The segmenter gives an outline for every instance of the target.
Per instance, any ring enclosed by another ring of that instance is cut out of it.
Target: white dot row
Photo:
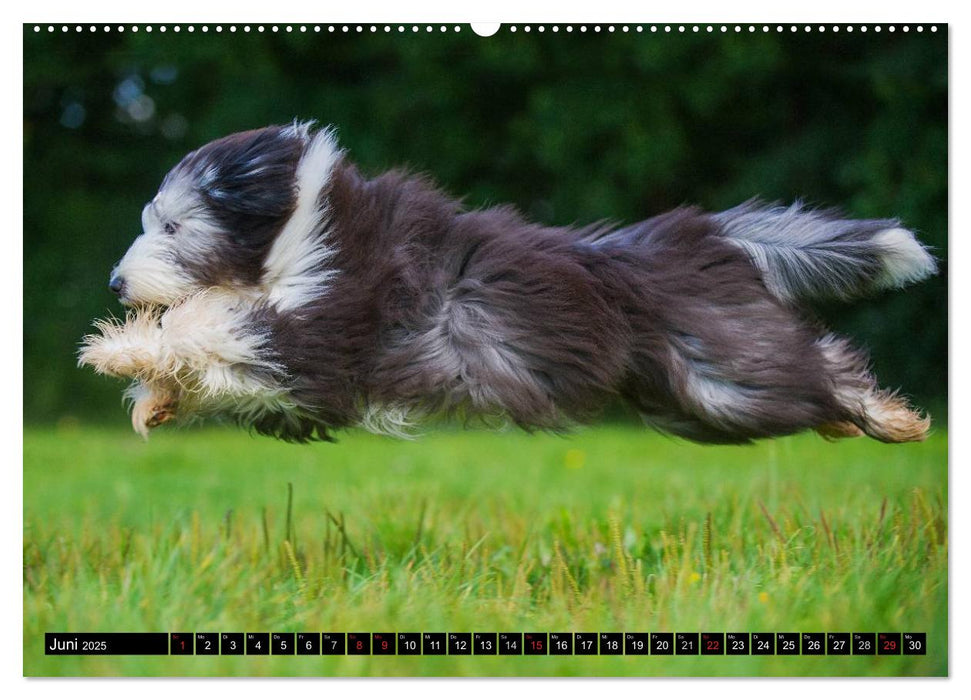
[[[831,31],[835,33],[842,31],[849,33],[856,31],[863,33],[870,31],[880,33],[885,28],[879,25],[868,26],[842,25],[786,25],[680,25],[622,26],[581,25],[577,27],[570,25],[534,26],[526,25],[521,28],[523,32],[529,33],[534,30],[540,33],[547,31],[572,33],[575,29],[581,33],[590,32],[598,33],[605,30],[609,33],[619,31],[623,33],[663,32],[694,33],[734,32],[739,33],[745,31],[752,33],[759,31],[763,33],[788,31],[793,34],[801,29],[805,32],[822,32]],[[394,27],[387,25],[380,27],[376,25],[299,25],[271,26],[229,25],[228,27],[203,25],[199,26],[187,25],[184,30],[192,34],[197,30],[207,34],[211,29],[217,33],[227,32],[278,32],[282,30],[289,33],[296,31],[302,33],[312,32],[345,33],[383,32],[416,33],[423,29],[427,33],[433,32],[436,28],[441,32],[447,32],[450,28],[442,24],[437,26],[427,25],[398,25]],[[116,31],[123,34],[126,30],[135,33],[141,30],[151,34],[156,28],[151,25],[144,26],[104,25],[100,29],[104,32]],[[159,25],[157,31],[163,33],[169,31],[180,33],[183,28],[179,25],[168,26]],[[904,33],[911,31],[911,25],[902,25],[898,29]],[[896,25],[887,25],[885,30],[892,33],[898,30]],[[60,25],[60,31],[64,33],[68,32],[73,28],[66,25]],[[87,28],[91,33],[99,31],[99,27],[95,25],[88,25]],[[520,27],[513,25],[507,27],[508,32],[516,33]],[[51,33],[57,30],[56,25],[47,25],[46,30]],[[913,27],[918,33],[926,30],[922,24]],[[81,32],[85,29],[80,25],[73,26],[75,32]],[[35,25],[33,29],[35,33],[43,31],[41,25]],[[938,32],[938,26],[932,25],[928,28],[932,32]],[[457,25],[451,28],[456,32],[461,32],[461,27]]]
[[[353,31],[361,33],[367,30],[373,33],[379,32],[379,27],[372,25],[368,27],[360,25],[353,26],[347,25],[310,26],[304,25],[293,26],[289,25],[283,26],[273,25],[268,27],[261,25],[252,26],[248,25],[223,27],[222,25],[202,26],[188,25],[183,28],[191,34],[197,30],[206,33],[211,29],[218,33],[225,31],[233,33],[238,31],[247,32],[281,32],[279,31],[305,33],[309,31],[319,33],[323,31],[347,33]],[[169,31],[179,33],[184,29],[179,25],[154,27],[150,25],[141,27],[134,25],[128,27],[121,25],[114,27],[106,25],[100,28],[104,32],[116,31],[122,33],[129,31],[137,33],[141,30],[150,33],[156,29],[162,33]],[[406,31],[419,32],[420,28],[416,25],[408,27],[400,25],[395,29],[402,33]],[[60,31],[65,33],[70,31],[72,27],[61,24]],[[385,25],[380,30],[387,33],[394,31],[392,27]],[[427,24],[422,27],[427,32],[433,32],[435,27]],[[86,28],[93,33],[99,30],[99,26],[91,25]],[[72,28],[79,33],[84,31],[84,26],[76,25]],[[47,25],[47,32],[55,32],[57,27],[53,25]],[[42,32],[41,26],[35,24],[33,32]],[[437,28],[442,32],[447,32],[449,28],[443,25]],[[455,33],[461,31],[460,26],[454,26]]]

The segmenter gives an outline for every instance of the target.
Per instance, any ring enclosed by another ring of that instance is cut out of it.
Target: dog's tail
[[[902,227],[897,220],[854,220],[842,218],[832,211],[810,210],[797,201],[791,206],[766,205],[755,199],[713,215],[723,237],[744,250],[761,273],[768,290],[779,299],[788,302],[833,298],[846,300],[918,281],[936,273],[936,261],[910,231]]]

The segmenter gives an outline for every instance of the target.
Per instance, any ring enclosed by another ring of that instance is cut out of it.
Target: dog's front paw
[[[85,335],[79,354],[79,365],[88,365],[99,373],[119,377],[144,379],[152,376],[159,369],[162,331],[155,314],[130,315],[123,324],[115,320],[99,320],[94,323],[100,334]]]
[[[150,430],[177,417],[178,401],[177,391],[143,384],[136,384],[125,394],[132,400],[131,417],[133,429],[146,440]]]

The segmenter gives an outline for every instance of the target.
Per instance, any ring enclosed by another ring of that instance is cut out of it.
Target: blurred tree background
[[[24,27],[24,408],[26,421],[118,419],[120,385],[75,367],[76,346],[93,318],[122,311],[107,288],[108,272],[140,230],[140,211],[167,172],[186,152],[227,133],[300,118],[336,125],[342,145],[367,173],[402,164],[426,172],[472,207],[510,201],[533,219],[555,225],[608,219],[630,223],[686,202],[720,210],[756,195],[786,202],[799,197],[814,205],[837,206],[856,217],[899,217],[934,248],[943,273],[927,283],[855,304],[816,310],[823,318],[870,349],[880,380],[934,406],[944,405],[947,388],[947,37],[944,31],[805,33],[691,33],[579,31],[510,32],[506,26],[495,37],[479,38],[467,27],[403,32],[337,31],[241,31],[144,31],[47,31]]]

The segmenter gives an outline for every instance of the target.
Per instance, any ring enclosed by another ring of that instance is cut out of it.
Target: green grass
[[[888,446],[862,439],[828,443],[811,434],[742,448],[701,448],[630,427],[591,428],[567,438],[511,432],[435,432],[411,443],[357,433],[345,434],[338,445],[290,446],[236,431],[159,431],[147,444],[126,432],[65,427],[24,431],[24,674],[40,675],[947,675],[947,439],[943,430],[923,444]],[[868,657],[44,657],[44,631],[324,631],[926,631],[927,656]]]

